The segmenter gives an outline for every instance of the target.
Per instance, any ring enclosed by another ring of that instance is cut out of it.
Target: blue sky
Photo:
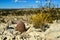
[[[39,4],[40,6],[42,1],[42,5],[45,6],[46,2],[45,4],[45,0],[0,0],[0,8],[38,8],[39,6]],[[54,3],[56,6],[58,3],[59,6],[57,7],[60,7],[60,0],[51,0],[51,3]]]

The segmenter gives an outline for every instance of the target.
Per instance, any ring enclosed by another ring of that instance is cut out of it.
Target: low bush
[[[51,15],[47,13],[48,14],[44,13],[38,13],[36,14],[32,14],[31,17],[31,21],[34,25],[35,28],[42,28],[40,29],[44,30],[44,27],[46,23],[52,23],[53,21],[52,17],[50,17]]]

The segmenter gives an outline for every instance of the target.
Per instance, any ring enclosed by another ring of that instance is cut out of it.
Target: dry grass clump
[[[39,13],[35,14],[32,14],[31,17],[31,21],[34,25],[35,28],[39,28],[43,29],[44,28],[43,25],[44,27],[46,23],[52,23],[53,21],[52,17],[49,16],[52,16],[48,13]]]

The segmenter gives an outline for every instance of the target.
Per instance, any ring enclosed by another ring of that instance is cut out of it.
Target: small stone
[[[21,21],[20,20],[17,24],[16,29],[21,32],[21,33],[26,31],[25,24]]]

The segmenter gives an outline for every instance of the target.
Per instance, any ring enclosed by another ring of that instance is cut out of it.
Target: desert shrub
[[[45,13],[38,13],[36,14],[32,14],[31,17],[31,21],[34,25],[35,28],[42,28],[40,29],[44,30],[44,27],[46,23],[52,23],[53,22],[52,17],[49,16],[51,16],[48,12],[47,14]]]

